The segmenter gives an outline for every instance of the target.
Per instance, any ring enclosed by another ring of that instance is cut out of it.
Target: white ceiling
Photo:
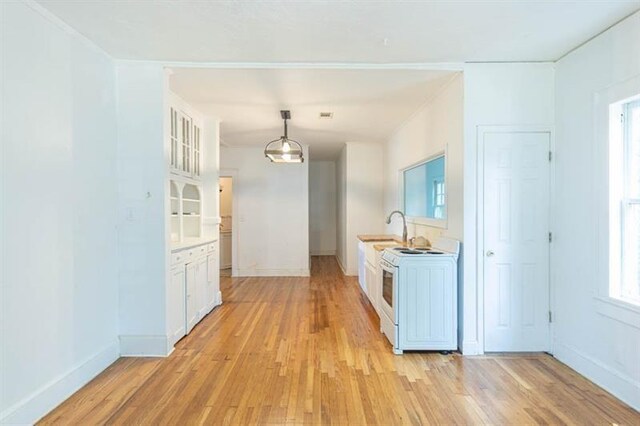
[[[226,145],[264,145],[282,135],[283,125],[279,112],[282,108],[291,110],[292,118],[289,122],[289,137],[310,146],[310,156],[312,160],[334,159],[346,141],[377,142],[385,141],[403,122],[432,97],[453,77],[454,73],[445,71],[268,69],[216,69],[176,68],[171,78],[171,89],[203,113],[221,119],[221,138]],[[333,119],[319,119],[319,112],[334,112]]]
[[[289,62],[390,63],[488,61],[542,61],[555,60],[585,41],[640,8],[640,0],[572,1],[549,0],[437,1],[257,1],[39,0],[41,4],[115,57],[123,59],[206,62]]]

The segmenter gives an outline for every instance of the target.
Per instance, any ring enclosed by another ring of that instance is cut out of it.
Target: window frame
[[[615,274],[619,275],[620,269],[616,264],[616,258],[619,264],[621,244],[618,237],[622,234],[617,227],[615,233],[612,223],[621,216],[613,214],[617,211],[615,201],[620,205],[620,197],[614,192],[617,190],[614,179],[623,174],[610,172],[620,168],[618,153],[615,141],[621,141],[621,133],[623,128],[620,124],[621,105],[640,98],[640,75],[611,85],[593,94],[594,139],[591,143],[592,155],[592,205],[595,212],[595,242],[591,253],[595,261],[593,270],[594,276],[593,287],[594,309],[600,315],[640,329],[640,306],[618,297],[619,283]]]
[[[640,205],[640,195],[633,196],[630,193],[631,177],[630,175],[631,149],[630,145],[634,142],[631,139],[631,111],[638,109],[640,112],[640,96],[636,98],[622,102],[620,110],[621,118],[620,122],[622,127],[620,134],[622,145],[621,153],[623,166],[620,199],[618,204],[619,212],[618,210],[620,224],[618,232],[620,244],[619,279],[619,283],[610,283],[610,296],[625,302],[640,307],[640,292],[637,288],[635,291],[628,290],[631,283],[626,282],[628,255],[628,228],[630,209],[631,205]]]
[[[410,216],[406,214],[406,220],[408,224],[421,225],[444,229],[448,229],[448,157],[447,148],[440,150],[419,161],[418,161],[398,170],[399,198],[399,202],[398,209],[404,212],[405,204],[405,197],[404,174],[406,171],[429,162],[440,157],[444,157],[444,186],[445,190],[444,199],[444,218],[440,219],[425,217]]]

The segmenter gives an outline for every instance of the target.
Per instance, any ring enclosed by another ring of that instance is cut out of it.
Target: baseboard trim
[[[460,349],[463,355],[468,355],[470,356],[483,354],[483,350],[481,350],[480,345],[478,341],[464,341],[463,339],[462,344]]]
[[[51,380],[27,397],[0,413],[0,424],[31,424],[35,423],[95,377],[119,358],[119,342],[114,342],[88,358],[66,372]]]
[[[334,256],[336,255],[336,251],[334,250],[329,250],[321,251],[323,250],[319,251],[316,251],[310,252],[310,255],[313,256]]]
[[[121,356],[134,357],[167,357],[174,346],[168,344],[169,341],[167,336],[161,335],[119,335],[120,347],[120,352]]]
[[[347,275],[346,270],[344,266],[341,261],[340,257],[336,254],[335,257],[339,267],[344,275],[346,276]]]
[[[556,341],[554,348],[554,357],[564,364],[582,375],[607,391],[636,410],[640,410],[640,383],[585,353],[568,345],[560,343]]]
[[[238,269],[236,277],[302,277],[306,277],[310,276],[310,269]]]

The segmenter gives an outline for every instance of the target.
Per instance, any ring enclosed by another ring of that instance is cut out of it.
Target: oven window
[[[383,269],[383,298],[388,305],[393,309],[393,274]]]

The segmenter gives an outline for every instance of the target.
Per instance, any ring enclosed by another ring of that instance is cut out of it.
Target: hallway
[[[578,374],[545,354],[473,357],[445,356],[435,353],[417,353],[394,356],[388,343],[380,332],[377,317],[353,277],[343,277],[333,257],[313,257],[311,278],[223,278],[221,284],[225,303],[205,318],[191,333],[178,343],[174,352],[167,358],[122,358],[42,420],[40,424],[318,424],[476,424],[480,423],[525,424],[535,423],[570,424],[640,424],[638,414]]]

